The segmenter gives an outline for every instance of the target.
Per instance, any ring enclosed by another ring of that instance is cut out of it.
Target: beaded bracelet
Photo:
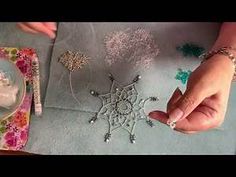
[[[227,57],[233,62],[234,72],[233,81],[236,81],[236,57],[228,50],[232,50],[236,51],[236,48],[230,47],[223,47],[217,50],[213,50],[209,52],[203,54],[199,56],[199,58],[203,59],[201,63],[205,62],[208,59],[217,54],[219,54],[223,55]]]

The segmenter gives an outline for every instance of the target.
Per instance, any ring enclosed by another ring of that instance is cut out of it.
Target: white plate
[[[21,72],[14,63],[13,63],[6,59],[0,58],[0,71],[4,72],[11,79],[12,83],[18,87],[19,89],[18,93],[17,94],[17,98],[15,104],[10,107],[10,109],[5,109],[7,108],[0,107],[0,120],[2,120],[10,116],[15,113],[21,104],[24,98],[26,91],[26,85],[25,80],[22,73]]]

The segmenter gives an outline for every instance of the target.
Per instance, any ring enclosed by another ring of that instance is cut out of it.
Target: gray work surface
[[[144,123],[137,124],[136,131],[137,140],[135,145],[130,143],[127,132],[123,131],[114,132],[112,139],[108,144],[104,142],[104,136],[107,126],[106,121],[100,120],[93,125],[89,124],[88,120],[94,115],[93,111],[89,110],[89,105],[79,111],[75,108],[71,106],[61,109],[56,108],[61,106],[61,102],[53,102],[51,99],[49,103],[43,110],[43,116],[39,118],[32,115],[31,120],[29,138],[28,142],[24,150],[29,152],[41,154],[235,154],[236,148],[236,124],[235,117],[236,91],[235,84],[232,84],[231,92],[227,114],[224,123],[220,129],[193,135],[186,135],[170,130],[170,128],[155,121],[155,127],[150,128]],[[40,60],[41,84],[41,91],[44,103],[50,71],[51,56],[55,55],[54,60],[59,53],[52,55],[53,42],[44,36],[27,34],[17,29],[14,23],[0,23],[0,42],[2,47],[31,47],[36,49]],[[165,109],[165,105],[170,95],[174,88],[174,84],[166,90],[165,86],[158,86],[157,91],[160,101],[157,105],[159,109]],[[199,23],[199,34],[206,34],[202,29],[205,25],[209,30],[213,30],[213,35],[206,39],[206,49],[214,42],[214,35],[216,35],[219,25],[214,23],[210,24]],[[73,42],[65,44],[58,38],[53,49],[56,51],[63,51],[69,49],[79,49],[73,46]],[[188,61],[182,65],[185,70],[187,65],[191,70],[199,63],[194,61],[192,66]],[[165,50],[168,44],[159,46],[162,52],[168,53]],[[170,67],[171,63],[176,71],[175,62],[168,61],[166,65]],[[73,27],[71,34],[76,34],[76,23]],[[174,32],[173,32],[167,37],[174,38]],[[170,51],[171,57],[175,56],[174,51]],[[155,92],[148,91],[148,94],[142,93],[146,96]],[[58,36],[60,38],[60,31],[64,31],[59,26],[59,32]],[[159,64],[166,64],[160,58]],[[204,38],[200,35],[198,43]],[[165,81],[165,77],[161,76],[161,81]],[[165,36],[161,36],[159,40],[165,39]],[[190,27],[191,30],[191,24],[182,24]],[[62,24],[67,31],[68,29],[65,24]],[[180,82],[173,80],[172,82],[176,84]],[[179,86],[184,90],[184,86],[180,84]],[[191,23],[194,27],[198,24]],[[167,75],[169,79],[173,76]],[[61,35],[65,40],[66,36]],[[184,32],[182,32],[181,36],[184,36]],[[69,36],[66,40],[70,41]],[[176,37],[176,40],[182,40]],[[151,79],[155,79],[154,75]]]

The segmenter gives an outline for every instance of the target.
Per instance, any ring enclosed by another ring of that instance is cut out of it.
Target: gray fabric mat
[[[138,124],[136,129],[137,135],[137,139],[136,144],[129,144],[128,133],[121,131],[114,134],[112,141],[108,144],[103,141],[107,126],[106,122],[102,120],[93,125],[89,124],[88,121],[94,113],[89,113],[77,111],[64,110],[51,108],[44,108],[43,117],[39,118],[32,115],[28,142],[24,150],[35,153],[44,154],[235,154],[236,148],[235,133],[236,135],[236,122],[234,118],[236,102],[236,87],[234,83],[232,86],[228,109],[225,121],[220,130],[214,130],[195,135],[188,136],[172,131],[168,127],[155,122],[156,127],[150,128],[143,123]],[[42,94],[44,95],[48,76],[50,57],[50,40],[43,36],[36,36],[24,33],[16,29],[13,23],[0,23],[0,38],[1,46],[22,47],[33,47],[37,50],[40,60],[42,84]],[[157,90],[162,101],[158,103],[158,108],[165,109],[165,105],[168,99],[168,95],[162,96],[165,91],[161,85]],[[179,84],[183,90],[185,86],[177,81],[175,87]],[[212,29],[218,25],[212,24],[205,24],[211,26]],[[212,37],[208,44],[210,45],[214,39]],[[168,61],[168,66],[175,64]],[[160,46],[163,51],[168,48]],[[185,66],[188,68],[184,63],[180,66]],[[189,65],[194,67],[198,62],[193,65]],[[193,24],[193,29],[197,26]],[[166,83],[163,80],[162,85]],[[146,95],[151,94],[147,92]],[[60,44],[60,42],[55,45]],[[172,87],[174,88],[174,83]]]

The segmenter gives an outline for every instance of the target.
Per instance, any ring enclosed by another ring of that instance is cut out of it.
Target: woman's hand
[[[36,34],[37,33],[41,33],[46,35],[53,39],[56,37],[55,31],[57,30],[57,27],[55,22],[25,22],[23,23],[17,23],[18,27],[24,31],[27,32]]]
[[[184,94],[178,89],[176,89],[169,101],[167,105],[167,112],[157,111],[152,112],[148,115],[152,118],[158,120],[163,123],[170,125],[172,123],[176,121],[175,130],[185,133],[194,133],[207,130],[218,127],[223,123],[225,117],[230,89],[231,84],[234,73],[234,69],[232,61],[226,56],[217,54],[212,57],[206,61],[201,65],[191,74],[187,84],[186,90]],[[221,48],[226,46],[236,48],[236,22],[226,22],[222,24],[220,32],[218,37],[212,49],[213,50]],[[232,54],[236,57],[236,52],[232,50]]]
[[[167,105],[167,112],[158,111],[154,111],[149,114],[150,117],[159,121],[165,124],[169,124],[172,122],[176,122],[175,130],[185,133],[194,133],[218,127],[222,124],[225,116],[230,89],[231,84],[234,71],[233,64],[231,60],[225,56],[221,55],[216,55],[206,61],[201,65],[191,74],[187,84],[186,90],[184,94],[177,88],[170,99]]]

